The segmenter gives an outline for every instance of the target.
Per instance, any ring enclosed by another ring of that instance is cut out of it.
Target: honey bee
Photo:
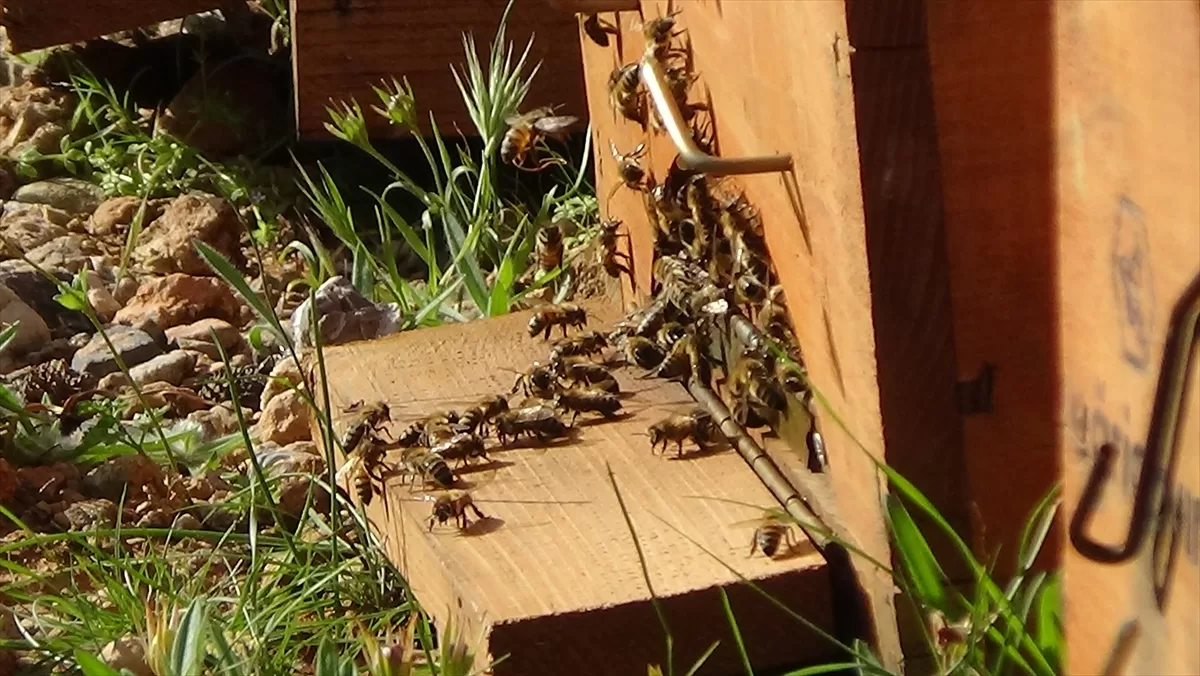
[[[635,62],[617,68],[611,73],[608,82],[609,103],[612,109],[618,112],[626,119],[644,126],[646,117],[646,105],[644,93],[641,89],[641,83],[639,73],[639,64]]]
[[[675,10],[667,15],[655,18],[642,24],[643,36],[646,42],[646,49],[657,58],[662,59],[668,55],[668,47],[670,39],[678,35],[672,33],[676,23],[675,17],[679,15],[682,10]]]
[[[565,436],[568,432],[568,428],[551,405],[538,404],[531,406],[511,410],[496,417],[495,422],[498,439],[502,445],[517,440],[522,435],[534,437],[543,442]]]
[[[557,305],[551,305],[537,311],[529,320],[528,327],[530,337],[534,337],[539,333],[544,333],[543,339],[548,339],[554,326],[559,326],[562,330],[563,336],[566,337],[568,327],[583,328],[587,323],[587,314],[585,309],[572,303],[565,303]]]
[[[627,275],[632,274],[628,264],[630,260],[629,256],[617,249],[618,230],[623,222],[619,220],[606,220],[601,223],[599,235],[597,239],[601,254],[601,262],[606,274],[617,279],[623,273]],[[622,258],[625,263],[620,262]]]
[[[658,345],[652,341],[642,336],[631,336],[625,341],[624,350],[626,360],[637,365],[642,369],[653,370],[663,363],[667,353]]]
[[[768,291],[767,296],[756,318],[756,324],[760,331],[781,343],[788,344],[794,343],[790,320],[784,298],[782,286],[774,285]]]
[[[461,415],[454,427],[460,430],[475,433],[486,429],[487,424],[498,415],[508,410],[508,401],[506,397],[499,395],[492,395],[481,400],[474,406]]]
[[[552,159],[544,161],[533,168],[525,166],[526,159],[531,156],[537,143],[544,137],[561,139],[568,128],[579,119],[573,116],[555,116],[553,107],[546,106],[521,114],[508,117],[505,121],[509,126],[502,140],[499,154],[502,160],[526,171],[538,171],[562,161]]]
[[[386,449],[383,443],[372,435],[368,435],[354,448],[346,462],[338,471],[337,478],[340,482],[348,479],[363,506],[369,505],[376,493],[382,494],[383,484],[386,478],[385,474],[387,470],[384,459]],[[379,488],[375,486],[379,481]]]
[[[559,364],[561,377],[570,382],[590,385],[611,379],[612,375],[606,366],[581,358],[576,357],[563,359]]]
[[[806,435],[806,445],[808,452],[808,456],[806,465],[808,470],[814,473],[823,473],[828,466],[828,459],[825,444],[822,435],[818,432],[814,421]]]
[[[667,450],[668,443],[673,442],[677,444],[677,457],[683,456],[683,443],[688,440],[692,440],[702,449],[713,441],[714,422],[710,414],[703,409],[697,408],[686,414],[674,414],[650,426],[649,431],[652,453],[660,443],[664,454]]]
[[[442,413],[437,413],[412,423],[399,435],[398,442],[401,446],[410,448],[420,445],[429,446],[434,444],[437,440],[451,436],[455,433],[455,427],[460,423],[460,415],[454,411],[447,411]]]
[[[446,461],[458,461],[459,465],[468,464],[473,458],[487,458],[484,439],[476,433],[464,432],[455,435],[437,444],[430,449],[430,453],[439,456]]]
[[[562,264],[564,253],[563,234],[561,229],[556,222],[541,229],[537,234],[535,254],[539,271],[543,274],[548,274]]]
[[[620,154],[614,143],[610,142],[611,152],[617,163],[617,172],[622,182],[625,186],[635,190],[642,190],[643,182],[646,177],[645,169],[640,164],[638,160],[645,155],[646,149],[645,144],[641,143],[628,154]]]
[[[740,306],[756,306],[765,301],[768,293],[766,288],[752,272],[747,271],[739,275],[734,284],[735,299]]]
[[[391,421],[389,405],[382,401],[369,404],[359,401],[349,406],[344,410],[354,414],[352,422],[348,425],[339,441],[342,448],[347,452],[352,452],[369,433],[373,435],[382,432],[386,432],[385,423]]]
[[[663,323],[655,335],[655,341],[665,350],[670,350],[682,339],[687,335],[687,329],[681,324],[674,321]]]
[[[407,449],[402,458],[405,473],[409,475],[414,483],[418,477],[423,479],[426,484],[431,484],[444,489],[454,487],[457,483],[457,478],[443,457],[425,448]]]
[[[700,339],[696,334],[689,333],[676,341],[657,368],[652,372],[651,376],[672,380],[678,380],[685,383],[694,378],[703,383],[707,383],[711,378],[710,370],[707,360],[703,357]]]
[[[613,418],[622,409],[622,402],[616,395],[599,389],[573,387],[560,390],[553,400],[555,404],[572,413],[571,424],[574,424],[580,413],[599,413],[605,418]]]
[[[727,389],[734,402],[732,407],[735,419],[741,424],[751,427],[773,426],[779,415],[785,411],[787,406],[786,397],[769,371],[763,359],[749,351],[744,351],[735,361],[728,374]]]
[[[608,338],[605,334],[594,331],[589,331],[570,338],[565,338],[555,341],[551,349],[550,361],[557,371],[557,366],[565,357],[580,356],[587,356],[599,354],[609,345]]]
[[[750,551],[748,556],[752,556],[756,550],[760,551],[769,558],[775,558],[776,554],[782,551],[790,551],[797,545],[790,526],[782,522],[776,517],[767,517],[762,524],[757,527],[753,534]]]
[[[812,395],[811,390],[808,385],[803,367],[790,364],[782,360],[777,360],[774,367],[775,375],[777,380],[787,392],[799,395],[805,404]]]
[[[550,398],[553,394],[556,382],[556,375],[554,370],[535,361],[529,370],[519,375],[511,392],[515,394],[520,388],[526,396],[534,396],[542,398]]]
[[[431,515],[428,520],[428,530],[432,531],[436,521],[439,526],[454,518],[460,531],[465,531],[470,524],[467,512],[472,511],[477,519],[483,520],[488,518],[475,504],[470,494],[465,491],[458,491],[447,495],[439,496],[434,503]]]

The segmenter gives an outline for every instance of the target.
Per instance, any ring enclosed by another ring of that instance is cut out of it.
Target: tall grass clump
[[[366,116],[358,101],[341,102],[328,109],[330,133],[370,155],[393,179],[380,193],[370,192],[374,202],[373,235],[365,236],[335,181],[323,165],[303,174],[303,190],[323,222],[350,253],[353,283],[369,299],[399,304],[408,327],[507,313],[527,296],[550,284],[565,268],[525,281],[537,233],[554,220],[572,215],[584,221],[595,212],[595,202],[585,184],[586,168],[562,176],[565,190],[557,185],[545,193],[536,209],[505,199],[499,186],[500,146],[508,127],[505,120],[518,111],[541,64],[528,65],[532,37],[520,54],[505,37],[510,1],[485,61],[480,59],[473,36],[463,35],[466,65],[451,70],[483,146],[476,154],[465,143],[447,144],[432,114],[428,116],[428,130],[423,128],[414,93],[406,79],[394,79],[374,88],[379,103],[370,110],[410,134],[419,146],[432,175],[433,186],[422,186],[382,154],[368,138]],[[411,284],[397,267],[395,252],[405,246],[420,258],[428,272],[422,284]],[[409,223],[395,206],[395,200],[415,201],[420,211],[419,223]],[[322,253],[298,246],[311,265],[322,261]],[[590,157],[590,133],[582,157]],[[448,249],[447,256],[438,255],[440,242]]]

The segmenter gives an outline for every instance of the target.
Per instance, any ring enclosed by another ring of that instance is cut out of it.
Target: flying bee
[[[584,328],[588,321],[586,309],[572,303],[565,303],[556,305],[551,305],[536,311],[529,321],[528,328],[530,337],[534,337],[539,333],[544,333],[543,339],[548,339],[554,326],[559,326],[562,330],[563,336],[566,337],[568,327]]]
[[[460,531],[465,531],[470,524],[467,512],[472,511],[477,519],[483,520],[488,518],[475,504],[470,494],[465,491],[458,491],[447,495],[439,496],[434,503],[431,515],[428,520],[428,528],[431,532],[435,524],[442,525],[453,518]]]
[[[534,396],[542,398],[550,398],[553,394],[556,381],[555,371],[550,366],[544,366],[535,361],[530,369],[524,373],[520,374],[511,392],[516,393],[520,388],[526,396]]]
[[[686,414],[673,414],[649,427],[649,434],[653,453],[660,443],[665,454],[669,443],[673,442],[677,444],[676,458],[683,455],[683,443],[688,440],[694,441],[701,450],[713,441],[714,422],[710,414],[703,409],[697,408]]]
[[[607,336],[603,333],[593,331],[589,331],[569,338],[563,338],[554,342],[551,350],[550,361],[554,368],[558,370],[557,364],[565,357],[578,356],[588,356],[601,353],[609,345]]]
[[[341,446],[348,453],[354,450],[358,445],[369,433],[373,435],[382,432],[386,432],[385,424],[391,420],[389,407],[387,403],[380,401],[369,404],[359,401],[347,407],[346,411],[354,414],[352,421],[345,430],[340,440]]]
[[[336,474],[338,480],[343,481],[348,479],[363,506],[369,505],[375,493],[381,494],[387,470],[384,460],[386,449],[383,443],[371,434],[362,439]],[[378,489],[375,482],[379,482]]]
[[[498,438],[501,444],[507,445],[511,441],[516,441],[522,435],[534,437],[543,442],[568,435],[568,428],[551,405],[544,404],[535,405],[511,410],[496,417],[495,424]]]
[[[431,484],[444,489],[454,487],[457,483],[457,478],[443,457],[425,448],[406,449],[402,459],[405,473],[409,475],[414,483],[418,477],[423,479],[426,484]]]
[[[488,459],[483,438],[477,434],[468,432],[457,434],[437,444],[430,449],[430,454],[436,454],[446,461],[458,461],[459,465],[468,464],[473,458],[481,458]]]
[[[666,356],[666,352],[658,345],[649,339],[641,336],[631,336],[625,341],[624,350],[626,360],[646,370],[654,369],[662,364]]]
[[[506,397],[499,395],[492,395],[481,400],[474,406],[461,415],[454,428],[474,433],[485,433],[487,424],[500,414],[508,410],[508,401]]]
[[[553,400],[555,404],[572,413],[571,425],[573,424],[580,413],[598,413],[607,418],[613,418],[622,409],[622,402],[616,395],[599,389],[590,389],[573,387],[560,390]]]
[[[613,110],[620,113],[623,117],[644,127],[646,116],[646,104],[645,95],[641,88],[641,82],[639,74],[639,63],[635,62],[617,68],[609,75],[608,86],[609,104]]]
[[[601,254],[601,263],[606,273],[611,277],[618,278],[621,274],[632,275],[629,265],[631,257],[617,249],[618,230],[623,222],[619,220],[606,220],[601,222],[600,232],[597,239]],[[621,262],[622,258],[625,262]]]
[[[751,543],[752,545],[748,556],[752,556],[756,550],[760,551],[769,558],[775,558],[776,553],[791,551],[797,546],[792,530],[789,525],[782,521],[776,516],[767,516],[754,532]]]
[[[553,223],[539,230],[537,235],[535,253],[538,269],[542,274],[548,274],[562,264],[564,253],[563,234],[561,229],[557,223]]]
[[[544,136],[561,140],[566,130],[579,119],[573,116],[555,116],[553,107],[545,106],[523,114],[508,117],[505,121],[509,126],[502,140],[500,154],[502,160],[526,171],[538,171],[562,161],[554,159],[547,160],[532,168],[525,165],[525,160],[534,153],[535,146]]]

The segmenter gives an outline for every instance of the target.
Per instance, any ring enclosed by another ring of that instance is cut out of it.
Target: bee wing
[[[542,117],[533,123],[534,128],[543,133],[552,136],[561,133],[577,122],[579,118],[574,116],[553,116],[549,117]]]
[[[358,453],[352,453],[348,459],[337,472],[336,477],[339,482],[344,480],[346,477],[351,476],[362,466],[364,461],[362,455]]]

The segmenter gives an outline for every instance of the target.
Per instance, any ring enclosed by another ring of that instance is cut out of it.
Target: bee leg
[[[480,520],[484,520],[488,518],[477,506],[472,503],[470,507],[476,516]]]
[[[757,530],[752,534],[751,541],[751,547],[747,558],[751,558],[754,554],[758,547],[758,532]]]

